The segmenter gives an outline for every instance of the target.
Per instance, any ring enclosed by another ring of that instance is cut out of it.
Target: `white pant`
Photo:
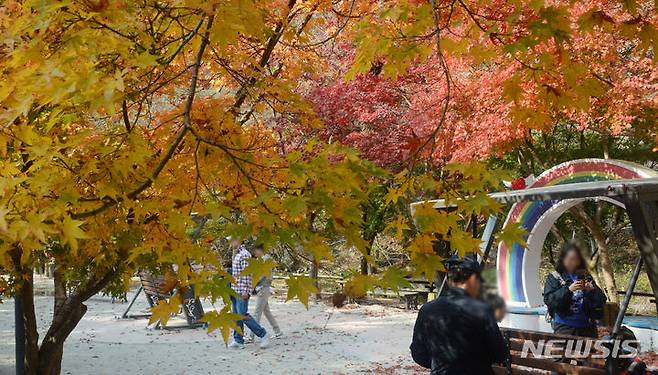
[[[273,315],[271,312],[269,305],[269,297],[271,294],[271,290],[270,286],[263,286],[257,293],[255,310],[253,316],[256,322],[260,323],[263,313],[271,326],[275,334],[281,333],[280,328]]]

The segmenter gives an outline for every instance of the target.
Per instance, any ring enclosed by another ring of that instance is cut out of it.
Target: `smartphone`
[[[576,272],[576,276],[577,280],[591,281],[592,279],[592,278],[587,271],[583,270],[578,270],[580,271]]]

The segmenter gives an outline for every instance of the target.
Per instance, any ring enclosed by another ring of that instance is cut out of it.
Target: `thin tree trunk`
[[[319,267],[318,263],[313,255],[311,255],[311,267],[309,273],[309,277],[313,279],[314,280],[314,284],[317,289],[316,296],[315,294],[316,300],[320,300],[321,298],[320,288],[318,276],[319,272]]]
[[[360,266],[360,271],[362,275],[367,275],[369,274],[369,270],[367,258],[371,253],[371,245],[367,245],[366,252],[367,256],[366,257],[365,255],[361,257]]]
[[[559,242],[563,244],[567,242],[566,238],[564,236],[560,231],[555,225],[553,225],[550,230],[553,235],[557,238]],[[549,260],[552,266],[555,267],[556,263],[555,257],[553,251],[553,249],[549,248],[547,249],[548,253]]]
[[[367,261],[365,256],[362,256],[360,262],[360,273],[363,275],[368,275],[368,270]]]
[[[14,264],[16,274],[20,277],[19,291],[18,294],[21,300],[23,311],[23,320],[25,336],[25,359],[16,358],[17,361],[24,360],[26,375],[35,375],[39,374],[38,369],[39,353],[37,324],[35,312],[33,292],[33,268],[23,266],[21,260],[23,252],[21,248],[15,247],[11,253],[12,260]]]
[[[598,248],[598,256],[600,261],[599,263],[601,267],[602,278],[605,284],[605,288],[607,292],[608,300],[615,303],[619,303],[618,291],[614,277],[614,270],[605,239],[605,237],[599,232],[593,235]]]
[[[314,254],[310,254],[311,263],[311,267],[309,273],[309,277],[314,280],[314,285],[317,290],[315,297],[317,301],[321,300],[321,294],[318,276],[319,274],[319,262],[315,258]],[[314,226],[314,221],[316,217],[316,213],[312,211],[309,214],[308,230],[313,233],[315,231]]]

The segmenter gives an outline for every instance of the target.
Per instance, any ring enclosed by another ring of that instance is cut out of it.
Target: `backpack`
[[[553,271],[549,274],[552,275],[559,282],[561,286],[563,286],[567,283],[557,271]],[[552,311],[547,307],[547,311],[545,315],[545,319],[548,324],[552,323],[554,319]]]

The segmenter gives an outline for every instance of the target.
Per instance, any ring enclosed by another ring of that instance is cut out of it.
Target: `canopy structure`
[[[578,183],[495,193],[491,194],[493,198],[501,202],[510,204],[527,201],[559,201],[567,204],[574,205],[584,199],[604,199],[623,206],[627,210],[633,230],[654,294],[658,299],[658,245],[657,241],[658,227],[658,178],[647,178],[645,179],[632,179]]]
[[[493,193],[489,195],[502,203],[512,205],[505,224],[518,221],[529,233],[527,240],[527,249],[517,244],[508,249],[504,244],[499,244],[497,259],[497,275],[499,292],[511,306],[532,308],[543,304],[538,277],[539,262],[541,258],[541,250],[548,231],[561,214],[582,201],[602,199],[626,209],[628,213],[641,256],[636,264],[636,277],[642,267],[648,275],[654,296],[658,300],[658,173],[652,170],[633,163],[613,160],[585,159],[561,164],[543,173],[530,188],[524,189]],[[637,277],[631,278],[619,319],[623,318]],[[438,209],[447,208],[444,200],[429,200]],[[416,205],[428,203],[424,201],[412,204],[411,209],[413,213]]]

